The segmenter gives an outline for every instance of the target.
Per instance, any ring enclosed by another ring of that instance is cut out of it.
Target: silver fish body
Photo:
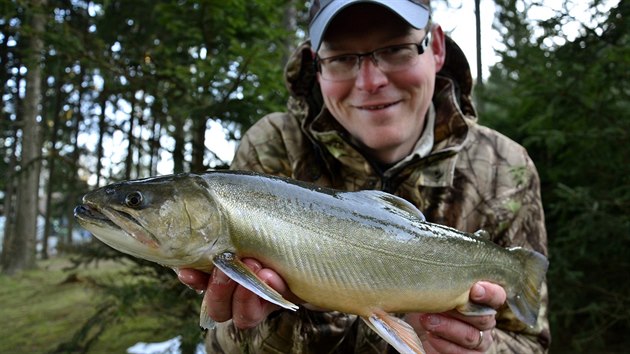
[[[189,267],[209,271],[216,265],[229,276],[269,300],[289,309],[297,308],[249,274],[239,259],[252,257],[279,273],[298,297],[316,306],[358,315],[402,353],[422,353],[422,344],[405,342],[398,333],[410,330],[387,314],[409,312],[439,312],[454,309],[467,314],[489,314],[492,310],[469,303],[469,290],[476,281],[484,280],[502,285],[508,296],[508,304],[517,317],[532,326],[536,321],[539,303],[539,290],[548,265],[546,258],[537,252],[520,248],[504,249],[483,238],[425,221],[423,215],[413,205],[398,197],[379,191],[342,192],[305,184],[291,180],[245,172],[210,172],[203,174],[184,174],[117,183],[86,194],[83,204],[74,211],[79,222],[103,241],[118,250],[172,267]],[[386,338],[393,331],[393,338]]]

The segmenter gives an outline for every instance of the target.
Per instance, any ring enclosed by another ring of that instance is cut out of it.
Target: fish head
[[[200,177],[192,174],[181,174],[115,183],[92,191],[84,196],[82,204],[76,207],[74,213],[78,223],[103,242],[124,253],[172,267],[187,267],[206,259],[215,247],[220,247],[225,234],[220,210]]]

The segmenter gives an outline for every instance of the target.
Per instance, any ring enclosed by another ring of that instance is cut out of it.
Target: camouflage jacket
[[[288,63],[285,74],[291,97],[288,104],[288,112],[271,114],[261,119],[244,135],[232,165],[232,169],[249,170],[289,177],[343,190],[380,189],[400,196],[414,203],[425,215],[427,220],[470,232],[484,228],[500,246],[523,246],[547,254],[544,218],[539,189],[539,178],[534,165],[523,148],[499,133],[476,123],[475,111],[471,99],[472,82],[467,61],[457,45],[447,37],[447,63],[437,78],[433,102],[433,147],[429,154],[413,154],[400,163],[385,170],[369,161],[353,144],[347,134],[322,105],[321,93],[316,83],[308,41],[298,48]],[[297,312],[277,311],[258,327],[247,330],[238,330],[229,321],[208,332],[206,343],[208,353],[396,353],[356,316],[333,312],[317,312],[300,308]],[[543,302],[537,326],[529,328],[516,319],[507,307],[499,311],[491,353],[537,353],[546,351],[551,340],[547,318],[547,296],[545,283],[543,289]]]

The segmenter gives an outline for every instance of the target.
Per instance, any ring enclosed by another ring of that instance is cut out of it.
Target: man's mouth
[[[366,110],[371,110],[375,111],[376,110],[380,110],[388,108],[397,104],[399,102],[394,102],[390,103],[381,104],[371,105],[364,105],[358,106],[359,109]]]

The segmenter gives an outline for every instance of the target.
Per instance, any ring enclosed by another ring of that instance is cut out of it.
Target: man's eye
[[[354,62],[355,58],[355,56],[349,55],[341,55],[343,56],[339,56],[333,57],[328,59],[328,62],[332,64],[349,64]]]
[[[410,48],[407,46],[396,46],[392,47],[384,48],[380,51],[379,51],[381,55],[389,56],[390,55],[401,55],[399,54],[405,55],[410,52],[411,52]]]

